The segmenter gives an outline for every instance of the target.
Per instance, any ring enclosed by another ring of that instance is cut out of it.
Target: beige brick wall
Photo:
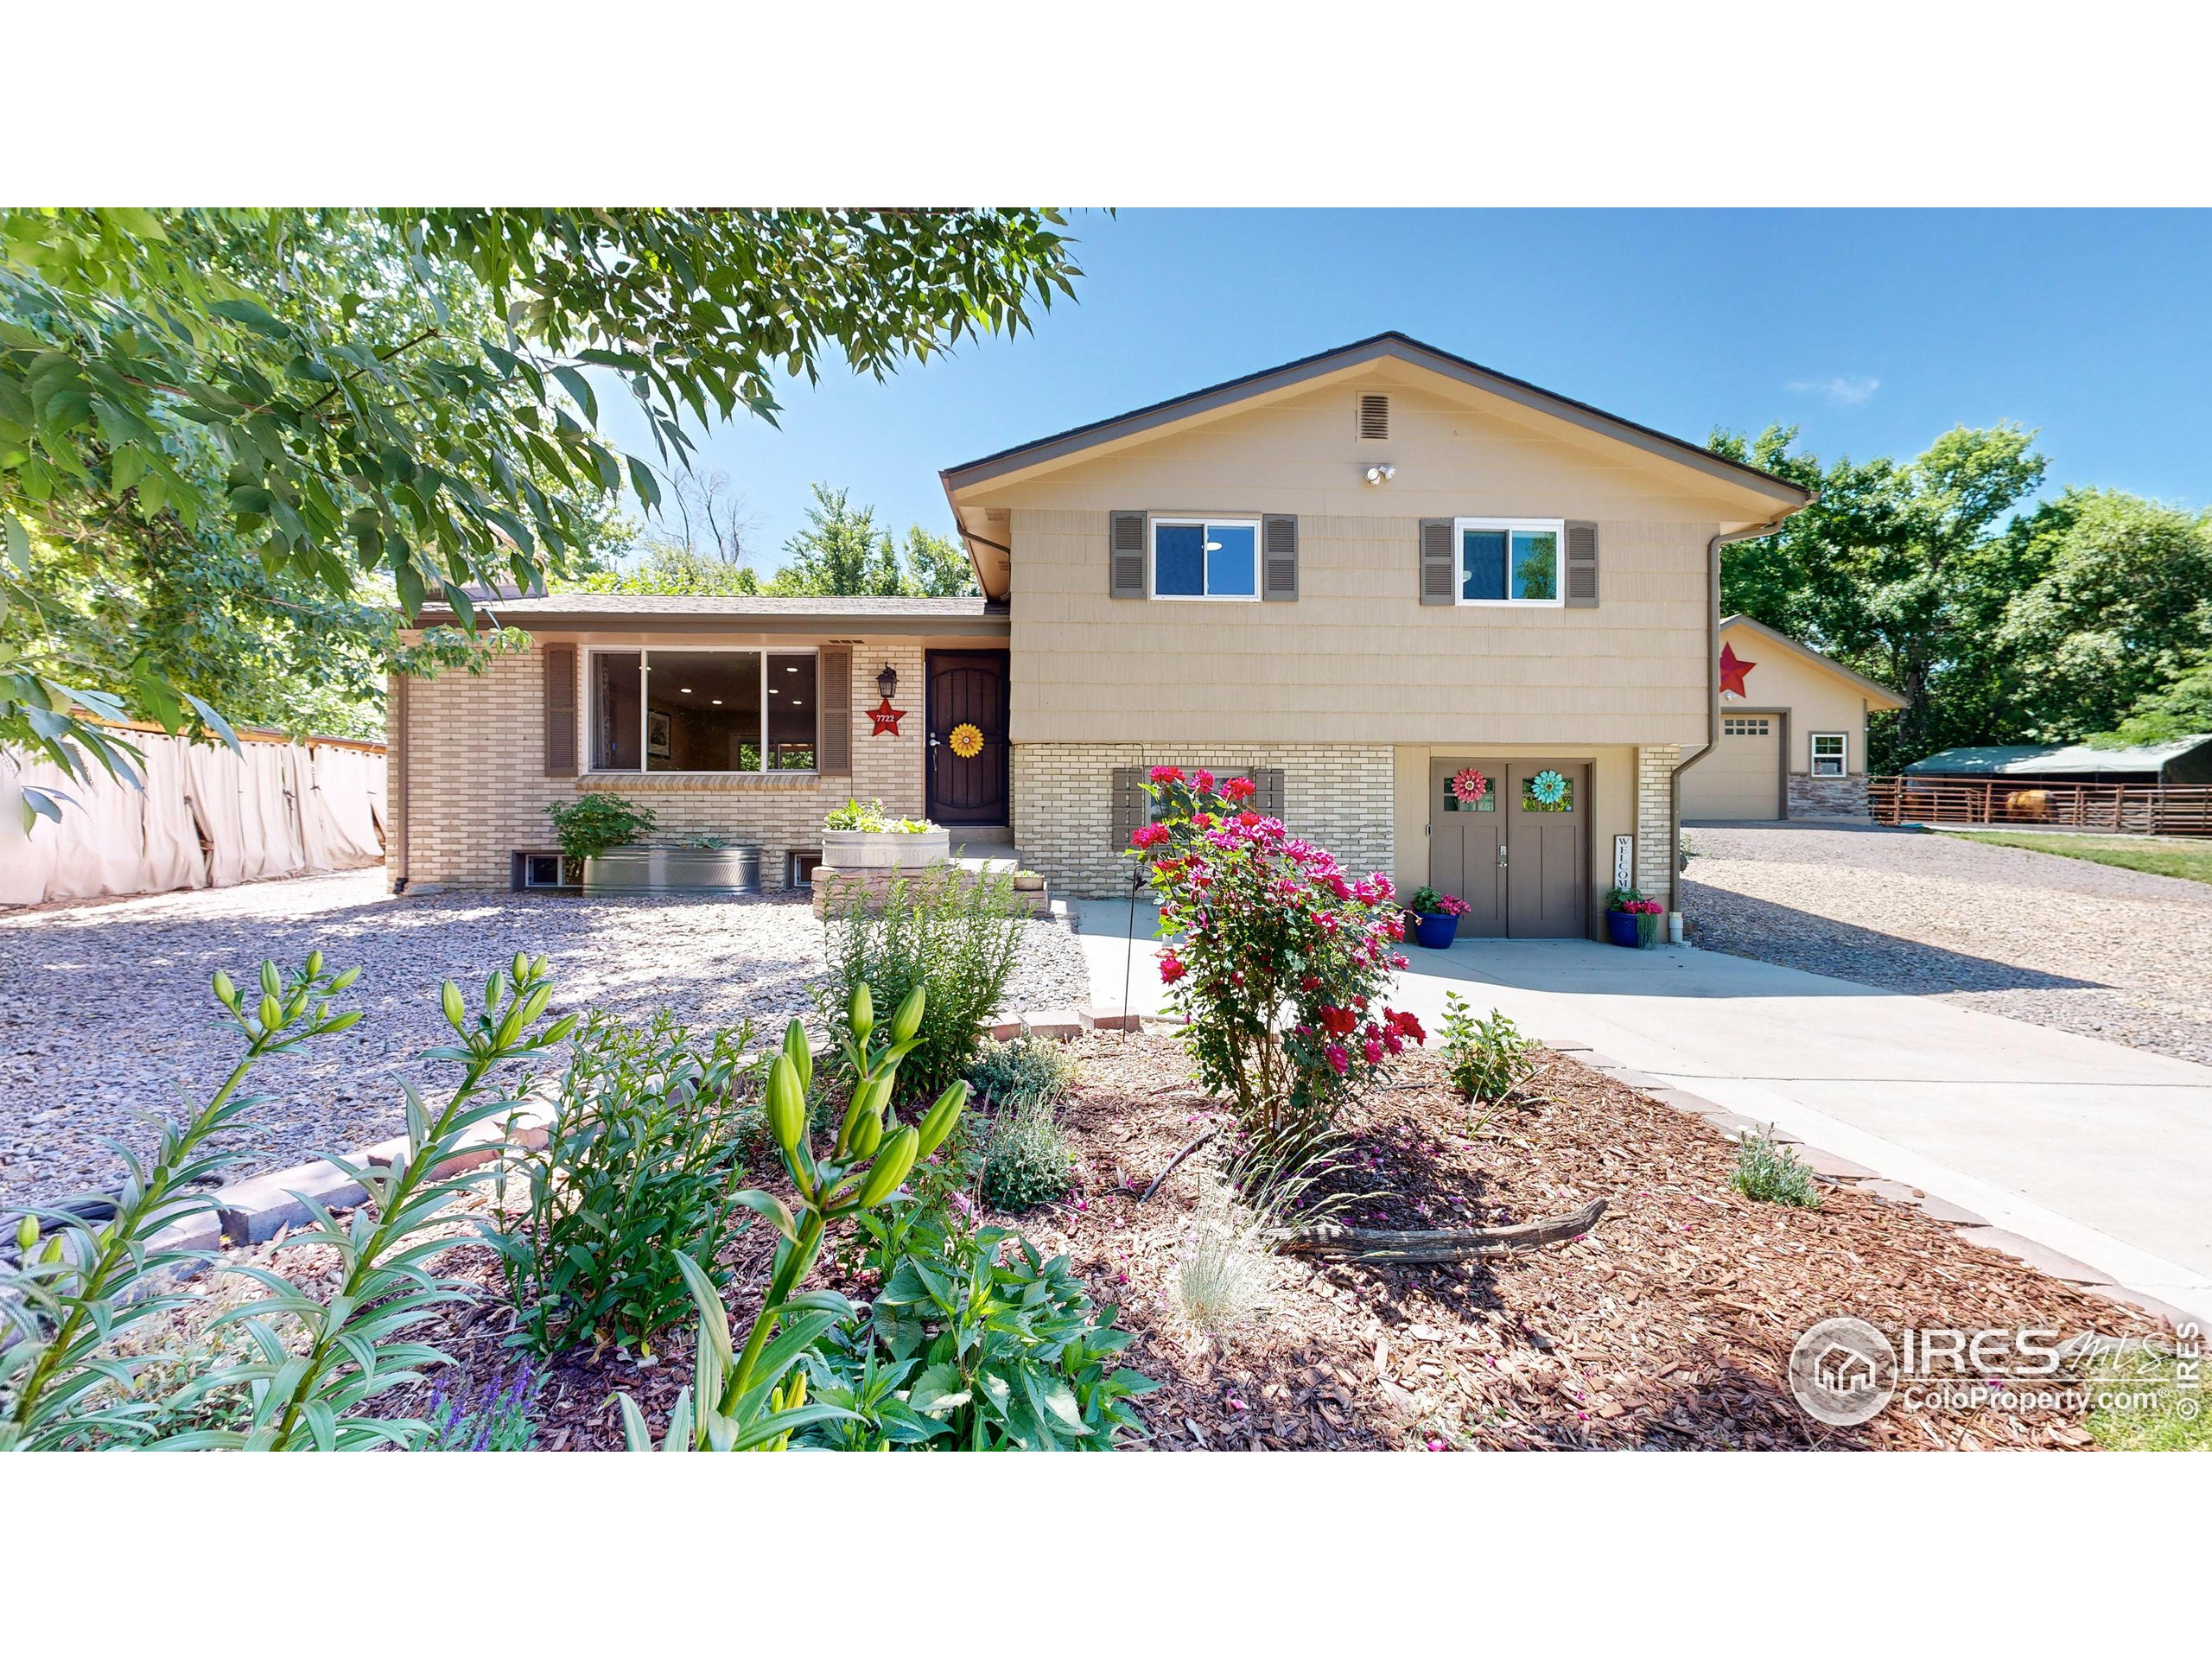
[[[1224,771],[1279,766],[1283,772],[1283,817],[1290,830],[1332,849],[1353,876],[1392,868],[1394,831],[1394,749],[1388,746],[1339,744],[1101,744],[1017,742],[1012,749],[1013,830],[1026,864],[1046,875],[1057,894],[1099,898],[1127,893],[1130,867],[1112,832],[1111,773],[1116,767],[1171,764]]]
[[[859,643],[852,648],[853,773],[850,779],[819,779],[813,774],[603,774],[569,779],[544,776],[543,663],[539,650],[496,659],[480,677],[458,671],[406,683],[404,731],[395,732],[387,761],[395,816],[405,823],[404,872],[411,887],[505,889],[510,884],[512,853],[556,845],[544,807],[589,791],[615,791],[652,807],[658,816],[655,840],[675,841],[708,833],[762,848],[764,885],[785,886],[789,850],[819,849],[823,815],[850,796],[880,798],[891,811],[918,817],[924,810],[924,645],[919,640],[888,639]],[[898,736],[875,736],[866,712],[878,702],[875,677],[887,662],[899,676],[896,704],[910,711]],[[585,709],[584,652],[578,649],[578,707]],[[777,642],[769,650],[817,641]]]
[[[1676,859],[1675,826],[1671,817],[1670,779],[1681,753],[1677,745],[1640,747],[1637,753],[1636,874],[1637,888],[1647,896],[1671,902]]]

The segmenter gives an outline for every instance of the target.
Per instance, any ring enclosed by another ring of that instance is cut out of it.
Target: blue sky
[[[1075,214],[1084,280],[1026,336],[965,344],[955,356],[877,383],[833,369],[817,387],[785,386],[780,431],[755,420],[728,423],[709,436],[704,457],[748,497],[769,567],[803,516],[811,480],[842,485],[901,533],[910,522],[949,530],[939,467],[1391,327],[1660,429],[1700,441],[1713,427],[1796,423],[1817,454],[1912,455],[1948,427],[2014,419],[2039,429],[2051,483],[2101,484],[2202,506],[2212,435],[2212,320],[2204,277],[2212,266],[2212,213],[2182,212],[1177,211]]]

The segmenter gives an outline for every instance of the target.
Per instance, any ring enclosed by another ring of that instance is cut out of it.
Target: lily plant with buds
[[[157,1446],[163,1449],[342,1450],[420,1443],[430,1424],[356,1414],[364,1403],[444,1360],[435,1349],[395,1339],[465,1292],[431,1272],[428,1261],[450,1241],[423,1236],[480,1175],[441,1173],[467,1148],[473,1130],[514,1108],[512,1097],[485,1098],[491,1075],[505,1064],[534,1060],[574,1027],[566,1016],[540,1028],[551,994],[544,958],[515,957],[510,972],[491,975],[476,1014],[450,981],[441,988],[441,1004],[457,1040],[424,1056],[462,1064],[461,1084],[435,1109],[407,1084],[408,1154],[388,1169],[331,1160],[368,1193],[347,1222],[303,1195],[315,1224],[290,1235],[286,1247],[325,1244],[340,1256],[340,1288],[324,1302],[270,1268],[224,1267],[255,1279],[270,1293],[226,1313],[216,1323],[241,1326],[254,1348],[251,1361],[208,1366],[164,1400],[148,1399],[137,1386],[145,1362],[119,1358],[116,1338],[132,1325],[191,1302],[178,1278],[211,1265],[211,1252],[172,1247],[175,1224],[213,1207],[205,1185],[245,1154],[210,1146],[213,1136],[244,1124],[267,1097],[239,1092],[257,1062],[353,1027],[361,1013],[332,1008],[359,971],[330,972],[318,950],[291,975],[263,962],[253,994],[218,971],[211,988],[245,1049],[220,1089],[188,1122],[162,1124],[150,1160],[115,1146],[125,1173],[105,1219],[57,1207],[27,1211],[15,1230],[16,1260],[0,1260],[0,1451]],[[245,1402],[242,1427],[166,1433],[179,1409],[219,1390]]]
[[[916,1046],[926,996],[917,986],[893,1014],[887,1041],[877,1046],[872,995],[865,983],[856,988],[849,1005],[844,1058],[854,1080],[849,1101],[830,1147],[817,1154],[806,1104],[813,1082],[813,1058],[803,1027],[794,1020],[768,1070],[765,1113],[796,1194],[795,1205],[758,1189],[737,1194],[734,1201],[774,1225],[779,1235],[766,1294],[741,1349],[736,1345],[722,1302],[705,1268],[687,1255],[678,1261],[700,1313],[693,1382],[679,1393],[661,1450],[784,1450],[794,1433],[812,1424],[856,1416],[841,1407],[806,1399],[806,1375],[799,1362],[832,1328],[855,1316],[852,1304],[837,1292],[799,1290],[818,1257],[828,1225],[893,1203],[912,1168],[947,1139],[966,1104],[969,1087],[963,1080],[949,1086],[916,1124],[899,1126],[891,1106],[899,1065]],[[652,1451],[650,1427],[632,1398],[621,1396],[627,1445],[632,1451]]]

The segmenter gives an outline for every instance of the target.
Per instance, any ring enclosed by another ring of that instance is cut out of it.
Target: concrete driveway
[[[1916,996],[1743,958],[1674,946],[1640,953],[1580,941],[1466,942],[1441,953],[1413,950],[1414,967],[1399,976],[1396,1001],[1433,1022],[1453,990],[1480,1011],[1501,1007],[1529,1033],[1554,1045],[1583,1046],[1981,1215],[1992,1223],[2101,1269],[2117,1281],[2212,1319],[2212,1068]],[[1077,905],[1096,1001],[1118,1003],[1126,968],[1135,1008],[1161,1008],[1149,909],[1138,906],[1133,957],[1126,901]]]

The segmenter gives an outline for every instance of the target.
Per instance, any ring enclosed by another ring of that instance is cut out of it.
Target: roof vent
[[[1358,435],[1364,440],[1383,440],[1389,436],[1389,398],[1385,393],[1361,394],[1358,402]]]

